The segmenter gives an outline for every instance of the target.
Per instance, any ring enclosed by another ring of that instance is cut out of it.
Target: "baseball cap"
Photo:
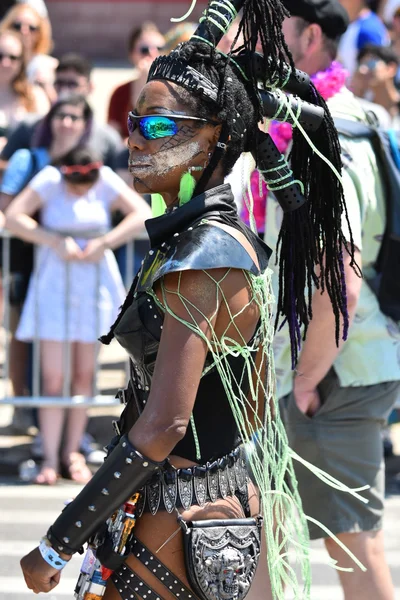
[[[291,14],[291,16],[301,17],[306,21],[310,23],[315,23],[319,25],[326,36],[330,38],[335,39],[342,35],[346,30],[349,24],[349,17],[347,12],[338,0],[282,0],[282,2]]]

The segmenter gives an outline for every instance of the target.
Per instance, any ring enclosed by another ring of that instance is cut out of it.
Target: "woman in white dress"
[[[36,335],[40,340],[43,396],[61,396],[63,388],[63,341],[71,341],[71,394],[91,396],[92,390],[97,337],[112,323],[125,296],[125,292],[112,249],[135,237],[151,213],[147,203],[110,169],[101,165],[91,149],[77,148],[58,161],[58,166],[46,166],[12,202],[7,211],[7,227],[16,235],[39,246],[37,277],[31,279],[17,334],[20,340],[32,340]],[[78,450],[87,419],[85,409],[40,408],[39,423],[43,440],[44,460],[36,483],[52,484],[56,482],[61,465],[75,481],[84,482],[90,478],[90,472]],[[126,216],[117,227],[111,230],[111,214],[115,209],[120,211]],[[65,441],[60,450],[64,421],[67,415]],[[32,216],[40,209],[40,225]]]

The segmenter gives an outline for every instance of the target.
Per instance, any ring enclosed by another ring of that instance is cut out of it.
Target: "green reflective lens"
[[[129,113],[128,120],[128,131],[130,136],[132,134],[138,124],[142,136],[147,140],[152,140],[175,135],[178,131],[177,123],[171,118],[160,116],[148,116],[140,117]]]
[[[178,128],[177,123],[173,120],[166,117],[150,116],[148,117],[143,117],[139,122],[139,127],[142,134],[145,139],[150,140],[176,135]]]

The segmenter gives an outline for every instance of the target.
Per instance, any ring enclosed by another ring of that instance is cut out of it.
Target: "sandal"
[[[55,485],[57,481],[59,476],[55,468],[44,463],[41,467],[40,471],[34,479],[33,483],[40,485]]]
[[[88,467],[86,463],[85,459],[83,455],[77,452],[74,452],[69,455],[68,460],[61,463],[61,474],[63,478],[72,480],[78,483],[84,484],[88,482],[92,477],[92,473]]]

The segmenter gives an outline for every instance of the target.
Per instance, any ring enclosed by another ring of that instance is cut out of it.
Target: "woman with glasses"
[[[43,396],[63,396],[65,367],[63,359],[66,341],[70,344],[71,372],[66,395],[93,396],[97,338],[111,324],[125,295],[123,285],[112,249],[132,239],[141,228],[150,211],[146,203],[109,168],[102,165],[94,151],[84,147],[77,147],[61,157],[54,158],[51,166],[45,167],[13,201],[7,211],[7,227],[20,238],[39,246],[37,275],[31,278],[16,337],[23,341],[31,341],[37,336],[40,341],[40,362]],[[92,476],[82,455],[78,453],[87,422],[86,410],[79,408],[70,410],[56,407],[39,409],[39,428],[42,438],[44,459],[35,483],[55,484],[60,473],[79,483],[85,483]],[[54,127],[61,129],[62,123],[70,120],[81,121],[84,128],[84,117],[73,112],[73,106],[65,105],[57,108],[53,118]],[[117,227],[111,228],[111,213],[120,210],[125,217]],[[34,216],[40,210],[40,226]],[[61,447],[61,439],[65,423],[65,436]]]
[[[27,64],[27,75],[30,82],[35,88],[40,101],[37,112],[41,114],[45,113],[55,99],[55,94],[53,86],[55,68],[58,61],[49,55],[53,46],[51,26],[48,16],[39,14],[34,7],[28,4],[18,3],[10,9],[0,23],[0,31],[11,29],[18,33],[21,37],[24,47]]]
[[[134,67],[134,78],[130,81],[118,87],[113,93],[110,100],[108,111],[108,123],[116,129],[123,138],[126,138],[127,133],[126,126],[126,115],[135,105],[140,92],[146,82],[149,69],[154,59],[160,54],[166,41],[154,23],[146,22],[139,27],[133,30],[129,37],[128,45],[129,59]]]
[[[0,30],[11,29],[21,34],[28,62],[35,56],[43,54],[48,55],[51,51],[53,46],[51,26],[49,19],[45,16],[41,16],[34,8],[28,4],[18,3],[13,6],[6,14],[0,24]]]
[[[37,90],[29,82],[27,78],[25,54],[21,36],[13,30],[0,29],[0,149],[4,146],[10,133],[16,125],[26,117],[27,113],[42,113],[41,101],[42,95],[41,90]]]
[[[76,95],[58,102],[52,107],[39,126],[32,141],[32,149],[20,149],[13,154],[9,162],[0,187],[0,207],[3,212],[16,195],[20,193],[33,177],[46,166],[60,158],[87,139],[91,132],[92,116],[91,108],[83,96]],[[20,316],[33,266],[33,246],[17,239],[11,239],[11,274],[10,313],[11,319],[10,328],[11,332],[10,349],[10,377],[14,396],[26,396],[31,386],[27,379],[29,352],[29,345],[15,338],[15,332]],[[31,424],[32,418],[26,409],[16,408],[13,423],[17,429],[27,429],[26,424]]]
[[[280,29],[286,12],[279,0],[210,1],[194,37],[169,55],[158,57],[152,64],[147,82],[128,118],[129,167],[137,192],[153,194],[155,217],[146,223],[151,247],[109,334],[101,339],[108,344],[114,336],[130,355],[132,370],[128,389],[121,396],[126,403],[104,464],[48,530],[46,537],[21,562],[28,587],[37,593],[52,590],[60,580],[60,571],[88,539],[104,569],[95,569],[87,589],[86,560],[78,587],[77,598],[186,600],[242,600],[251,589],[260,553],[260,519],[250,517],[263,513],[271,584],[265,583],[258,599],[284,600],[286,589],[291,597],[310,599],[310,578],[306,520],[301,509],[286,436],[275,397],[272,348],[274,303],[268,266],[271,250],[239,219],[230,185],[223,182],[242,153],[253,150],[267,178],[273,177],[282,203],[300,203],[302,192],[260,128],[264,115],[257,73],[235,55],[229,57],[215,50],[215,38],[230,25],[243,5],[240,28],[244,35],[244,47],[251,56],[259,39],[263,48],[258,71],[274,86],[283,87],[289,76],[281,58],[292,60]],[[295,210],[288,210],[282,229],[280,258],[282,291],[276,311],[289,321],[295,362],[301,327],[310,317],[307,281],[328,287],[339,332],[347,314],[341,245],[341,214],[344,209],[339,184],[330,167],[340,170],[337,134],[326,109],[319,133],[311,133],[314,148],[310,149],[301,136],[294,139],[292,168],[301,181],[308,200]],[[306,81],[305,94],[322,108],[317,91]],[[294,562],[305,580],[298,583],[288,551],[293,539]],[[329,166],[314,152],[317,146],[333,165]],[[321,270],[317,268],[325,247],[327,251]],[[286,95],[279,96],[283,113]],[[266,563],[258,569],[265,578]]]

